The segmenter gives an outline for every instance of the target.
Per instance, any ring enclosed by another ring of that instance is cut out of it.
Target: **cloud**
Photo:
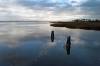
[[[89,18],[95,18],[99,19],[100,18],[99,14],[100,16],[100,6],[99,8],[100,4],[100,0],[88,0],[88,1],[80,5],[80,7],[81,9],[84,13],[89,15]]]
[[[72,5],[73,6],[78,6],[88,1],[89,0],[68,0],[68,3]]]
[[[81,6],[83,9],[84,10],[90,12],[92,12],[93,15],[99,15],[100,13],[100,9],[99,11],[100,7],[99,8],[100,4],[100,1],[99,0],[91,1],[93,0],[88,0],[87,2],[81,5]]]
[[[16,5],[16,0],[8,0],[10,1],[6,0],[0,0],[0,20],[5,20],[3,21],[10,20],[21,19],[19,17],[12,13],[12,10],[14,10],[14,8],[17,4]]]
[[[100,6],[99,8],[100,4],[99,5],[100,1],[98,0],[93,1],[91,0],[83,0],[85,1],[81,0],[0,0],[0,18],[1,18],[0,20],[66,20],[71,19],[82,18],[86,17],[84,18],[99,18],[100,16],[99,17],[100,11],[99,13]]]

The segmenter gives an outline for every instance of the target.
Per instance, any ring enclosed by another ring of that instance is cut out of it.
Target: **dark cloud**
[[[71,7],[73,6],[67,2],[68,1],[64,2],[65,0],[60,1],[60,2],[55,0],[57,2],[53,2],[54,0],[53,1],[51,0],[19,0],[17,1],[20,5],[33,9],[41,9],[39,10],[44,9],[46,10],[47,8],[47,10],[50,9],[56,10],[57,12],[64,11],[64,12],[67,11],[65,12],[70,11],[76,11],[76,9],[80,7],[82,12],[84,11],[89,13],[90,12],[94,12],[91,14],[98,14],[96,15],[100,14],[100,11],[99,13],[100,10],[98,9],[100,9],[99,5],[100,7],[100,1],[96,0],[88,0],[84,3],[83,3],[77,7],[76,6],[74,7],[75,6]],[[75,2],[77,1],[73,1],[71,2]]]
[[[46,7],[51,7],[55,6],[55,3],[50,3],[47,1],[41,0],[37,1],[31,0],[19,0],[18,2],[23,5],[26,6],[31,7],[35,6]]]
[[[88,13],[91,12],[91,15],[100,15],[100,1],[98,0],[88,0],[88,1],[84,3],[79,7],[81,7],[83,11],[88,12]]]
[[[81,6],[88,7],[99,7],[100,5],[100,1],[98,0],[88,0],[88,1],[82,4]]]
[[[68,3],[63,1],[61,2],[57,1],[59,2],[54,2],[51,0],[18,0],[18,3],[20,3],[20,5],[25,6],[29,8],[36,9],[41,9],[39,10],[44,9],[52,9],[53,8],[55,10],[62,8],[65,8],[70,6]]]

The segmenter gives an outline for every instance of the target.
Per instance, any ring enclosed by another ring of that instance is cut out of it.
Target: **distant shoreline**
[[[50,22],[48,21],[0,21],[1,22]]]
[[[64,27],[74,29],[78,29],[91,30],[100,30],[100,22],[98,21],[99,22],[94,21],[88,22],[90,21],[85,22],[87,21],[81,22],[83,21],[73,21],[69,22],[51,22],[51,24],[50,25],[54,27]]]

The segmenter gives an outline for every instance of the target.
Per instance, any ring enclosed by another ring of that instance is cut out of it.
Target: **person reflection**
[[[65,47],[67,52],[67,55],[70,55],[70,51],[71,45],[71,37],[69,36],[68,35],[67,40]]]
[[[51,31],[51,42],[54,42],[54,31]]]
[[[66,47],[67,55],[70,55],[70,47]]]

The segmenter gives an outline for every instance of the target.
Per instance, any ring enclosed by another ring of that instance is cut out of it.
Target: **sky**
[[[33,20],[44,21],[50,20],[48,21],[58,21],[56,20],[60,21],[59,20],[63,21],[75,19],[81,18],[85,18],[98,19],[100,18],[100,0],[0,0],[0,21],[13,21],[17,20],[17,21],[21,20],[28,21],[29,19],[29,21]]]

